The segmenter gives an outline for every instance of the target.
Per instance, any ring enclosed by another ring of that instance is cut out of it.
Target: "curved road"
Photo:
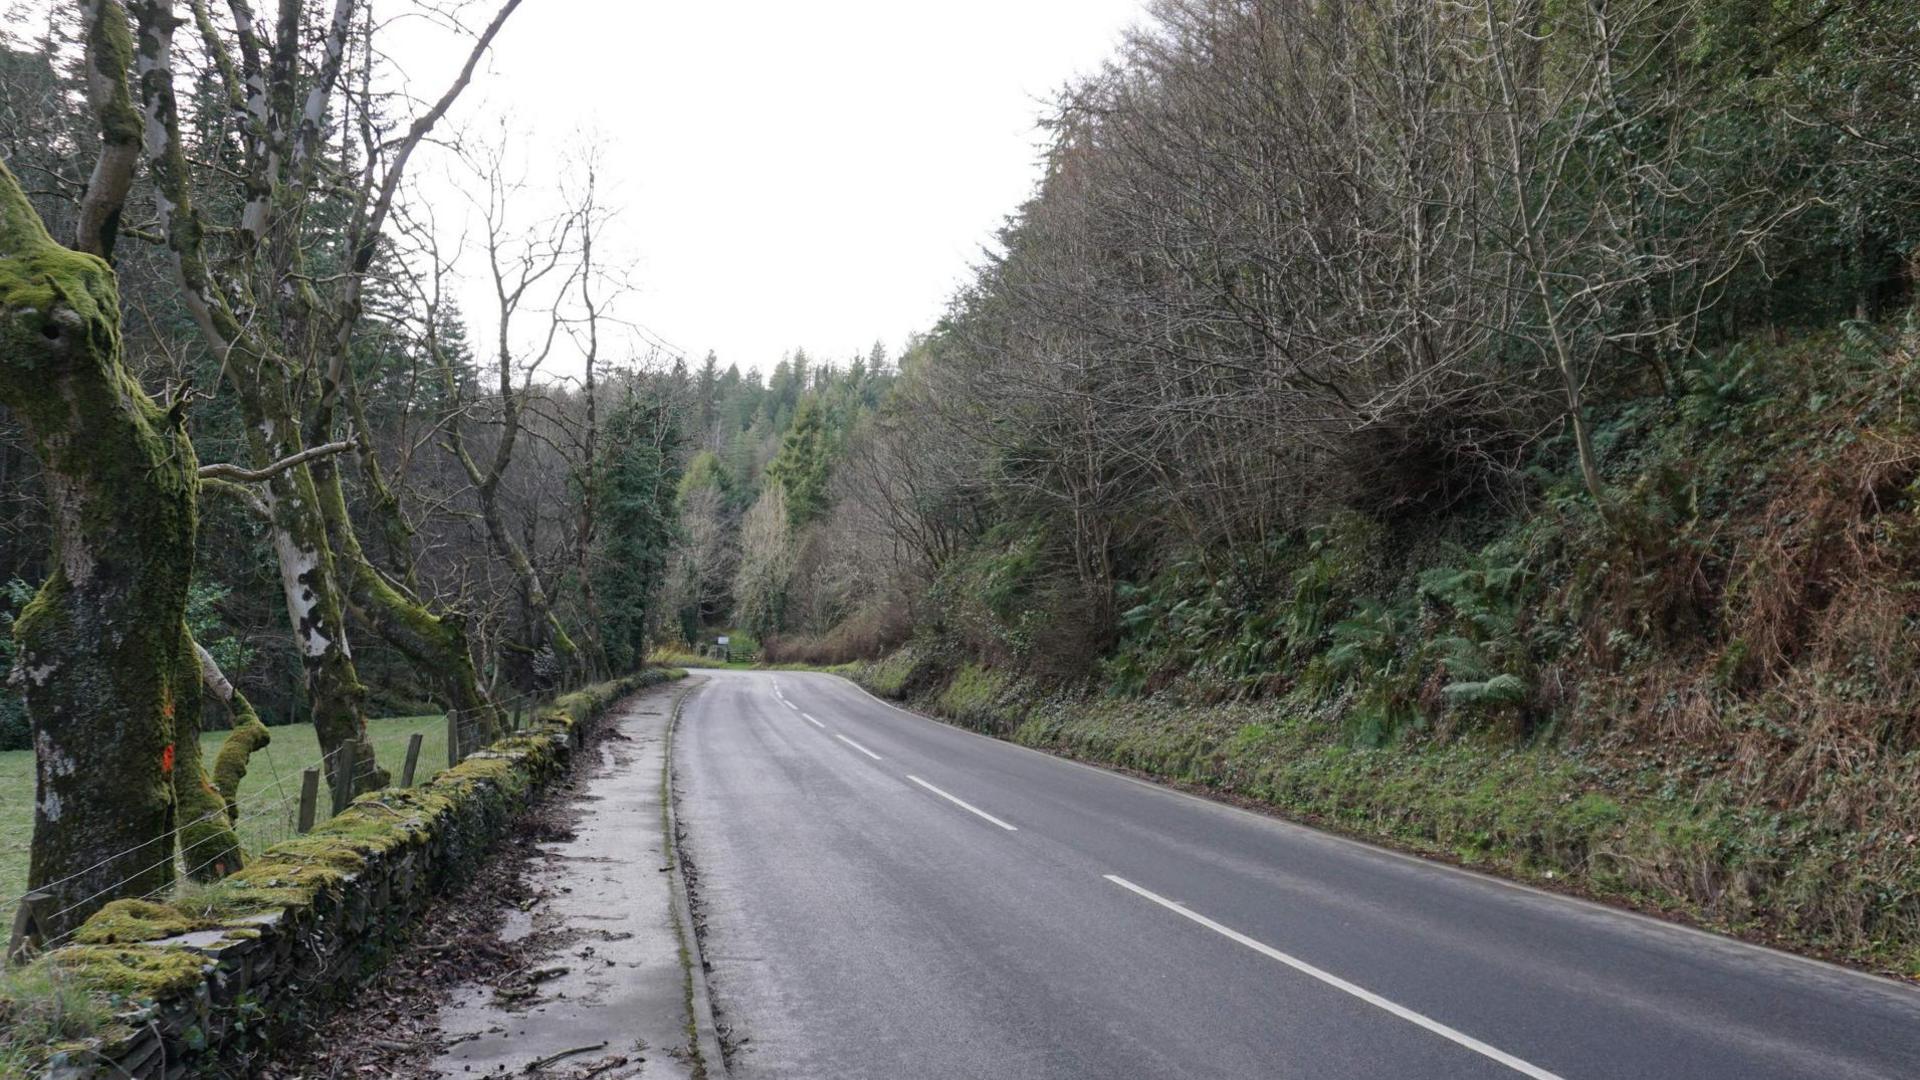
[[[840,1080],[1223,1077],[1599,1080],[1777,1080],[1920,1077],[1920,993],[1912,988],[1392,853],[986,738],[887,706],[841,678],[817,674],[713,671],[687,701],[675,745],[680,820],[699,879],[713,992],[736,1041],[735,1077]]]

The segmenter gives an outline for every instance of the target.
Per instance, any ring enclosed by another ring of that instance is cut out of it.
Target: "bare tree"
[[[519,535],[510,528],[502,501],[502,485],[513,465],[530,405],[539,394],[533,381],[567,331],[566,316],[558,304],[591,273],[591,192],[585,205],[521,230],[514,213],[524,194],[524,182],[512,178],[503,150],[494,146],[474,166],[474,172],[486,180],[486,199],[479,205],[488,272],[496,303],[496,327],[490,396],[492,449],[483,462],[471,448],[466,426],[475,403],[468,400],[462,373],[444,349],[436,352],[449,411],[443,429],[446,446],[471,483],[492,549],[506,563],[518,589],[523,615],[511,650],[517,657],[518,682],[529,687],[552,677],[570,678],[580,662],[580,648],[560,622],[548,584]],[[517,338],[530,314],[546,318],[524,353]],[[597,323],[589,321],[589,335],[597,333]]]
[[[282,460],[331,438],[348,373],[347,360],[363,308],[366,281],[408,160],[469,81],[476,65],[519,0],[507,0],[477,37],[460,74],[396,141],[368,154],[354,186],[345,271],[323,295],[309,269],[309,247],[317,242],[303,220],[328,152],[330,107],[349,56],[372,63],[368,33],[354,34],[367,12],[357,0],[336,0],[331,17],[316,34],[307,27],[304,4],[283,2],[270,32],[244,3],[233,4],[223,26],[202,2],[192,4],[193,23],[227,106],[245,118],[237,220],[218,245],[198,206],[196,190],[220,189],[228,174],[189,156],[175,102],[174,36],[181,23],[168,0],[142,0],[138,5],[138,74],[159,227],[173,259],[186,303],[242,407],[256,466]],[[349,605],[444,689],[450,709],[472,714],[481,730],[492,730],[496,719],[479,686],[460,625],[431,613],[379,573],[360,547],[331,458],[279,472],[265,488],[275,550],[322,747],[330,754],[351,741],[367,767],[360,785],[385,783],[365,736],[362,686],[354,666],[345,619]]]

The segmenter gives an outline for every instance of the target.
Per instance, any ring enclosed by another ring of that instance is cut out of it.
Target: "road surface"
[[[885,705],[844,680],[820,674],[719,671],[687,700],[674,748],[680,812],[707,922],[705,952],[721,1023],[732,1026],[734,1077],[850,1080],[1201,1077],[1650,1080],[1782,1080],[1920,1077],[1920,993],[1908,987],[1384,851],[972,734]]]

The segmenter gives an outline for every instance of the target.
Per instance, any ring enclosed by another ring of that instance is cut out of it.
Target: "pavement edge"
[[[679,939],[695,1053],[704,1075],[713,1080],[728,1080],[730,1074],[719,1039],[697,930],[693,924],[691,900],[683,864],[673,784],[674,738],[687,697],[706,681],[697,677],[681,687],[673,705],[666,729],[662,769],[662,817],[667,851],[670,857],[671,904],[676,934]]]

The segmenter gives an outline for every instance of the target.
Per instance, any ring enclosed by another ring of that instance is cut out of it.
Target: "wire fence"
[[[439,725],[427,721],[408,733],[404,749],[396,759],[391,745],[381,758],[361,754],[353,743],[290,768],[281,768],[269,744],[251,755],[245,789],[231,805],[185,822],[54,881],[27,889],[22,882],[1,882],[0,907],[0,925],[15,928],[7,953],[13,954],[23,935],[35,938],[41,951],[69,942],[80,927],[78,923],[44,939],[25,923],[59,928],[68,916],[108,899],[128,898],[128,885],[171,864],[176,871],[172,879],[133,898],[151,900],[176,888],[177,881],[188,881],[232,853],[227,838],[236,837],[246,853],[256,854],[305,832],[347,806],[356,792],[371,788],[375,768],[385,767],[392,786],[418,785],[500,737],[530,727],[546,692],[532,691],[493,699],[491,712],[448,712]],[[62,895],[62,887],[86,880],[97,871],[136,858],[145,850],[155,858],[134,871],[115,874],[115,879],[76,898]],[[232,830],[215,830],[183,843],[186,833],[219,818]],[[0,848],[9,864],[29,854],[28,843]],[[23,901],[31,904],[30,919],[21,918]]]

